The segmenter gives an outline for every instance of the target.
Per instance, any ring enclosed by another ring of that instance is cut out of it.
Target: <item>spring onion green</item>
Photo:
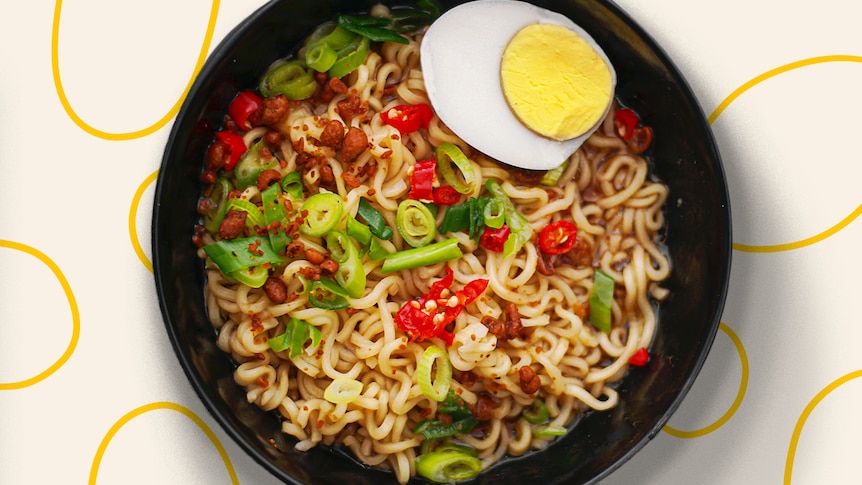
[[[319,280],[311,281],[308,291],[308,300],[311,305],[315,307],[327,310],[341,310],[349,307],[350,305],[347,299],[348,293],[333,280],[322,276]]]
[[[211,204],[210,207],[204,215],[204,225],[206,229],[212,233],[217,233],[227,211],[228,194],[233,189],[233,185],[228,178],[222,176],[217,179],[209,196]]]
[[[390,11],[390,28],[398,32],[412,32],[432,23],[440,14],[441,6],[434,0],[418,0],[415,7],[409,6],[393,6]]]
[[[446,240],[427,245],[419,248],[413,248],[400,251],[391,254],[385,258],[381,270],[384,274],[417,267],[430,265],[460,258],[463,254],[458,244],[458,239],[453,237]]]
[[[301,180],[301,174],[298,172],[290,172],[283,177],[281,181],[282,190],[286,194],[295,202],[304,198]]]
[[[267,240],[257,236],[246,238],[239,238],[231,240],[220,240],[204,246],[203,250],[207,255],[221,270],[224,274],[229,275],[235,271],[265,264],[280,265],[284,263],[283,259],[272,249]]]
[[[433,241],[436,234],[436,221],[434,215],[424,203],[414,199],[404,199],[398,204],[396,215],[396,224],[400,234],[405,242],[414,248],[418,247],[422,247]]]
[[[326,242],[332,258],[340,264],[334,275],[336,281],[347,293],[350,298],[358,298],[362,296],[364,292],[366,284],[366,277],[359,250],[351,238],[346,234],[340,231],[331,231],[326,237]]]
[[[283,250],[289,242],[290,238],[286,233],[287,221],[285,207],[281,198],[282,192],[280,184],[273,184],[262,191],[261,196],[265,223],[268,230],[270,243],[274,251],[279,252]]]
[[[355,219],[355,217],[348,215],[346,222],[346,233],[367,248],[370,244],[373,238],[372,234],[369,227]]]
[[[515,254],[532,238],[533,230],[524,216],[517,212],[512,202],[505,193],[500,183],[493,179],[489,179],[486,183],[486,187],[491,194],[492,199],[501,206],[505,215],[505,222],[509,227],[511,232],[504,246],[503,257],[507,258]]]
[[[240,269],[226,275],[235,280],[252,288],[259,288],[263,286],[269,276],[269,272],[265,265],[261,264],[248,268]]]
[[[230,198],[227,203],[227,211],[235,210],[244,212],[247,214],[245,222],[246,227],[253,230],[256,228],[262,228],[266,227],[266,222],[260,208],[255,204],[247,200],[239,198]]]
[[[541,185],[552,186],[557,185],[561,176],[569,164],[569,160],[568,159],[559,166],[550,170],[545,173],[540,181]]]
[[[355,400],[361,393],[363,386],[362,382],[354,379],[340,377],[334,379],[327,387],[324,392],[324,399],[335,404],[347,404]]]
[[[332,47],[325,43],[321,42],[311,46],[306,50],[305,60],[308,67],[319,72],[325,72],[329,70],[336,61],[338,57],[337,53]]]
[[[395,232],[387,225],[381,213],[376,209],[364,198],[360,198],[357,213],[358,217],[365,221],[374,236],[384,240],[389,240]]]
[[[459,433],[469,433],[478,424],[478,420],[472,413],[468,405],[464,402],[462,398],[456,394],[454,390],[450,389],[447,396],[438,407],[438,414],[445,414],[452,419],[445,422],[438,419],[425,420],[418,423],[414,428],[414,432],[421,435],[426,439],[433,439],[449,437]]]
[[[552,425],[542,424],[532,426],[532,432],[533,436],[541,438],[550,437],[556,437],[565,435],[567,431],[566,428],[558,425]]]
[[[259,90],[264,97],[280,94],[284,94],[289,100],[303,100],[312,96],[318,87],[312,71],[308,69],[303,59],[292,59],[275,64],[266,71],[259,84]]]
[[[312,351],[320,345],[321,339],[321,332],[316,327],[296,318],[291,318],[286,327],[284,333],[267,340],[267,344],[273,351],[278,352],[289,350],[289,356],[292,359],[300,355],[310,339],[310,346],[307,348]]]
[[[335,77],[340,78],[349,74],[355,70],[364,63],[370,51],[370,40],[366,37],[358,36],[341,50],[337,51],[337,59],[333,65],[329,68],[328,73],[330,77]]]
[[[337,51],[342,49],[355,39],[357,35],[338,26],[336,21],[328,21],[319,25],[305,41],[305,48],[307,49],[319,43],[325,43]]]
[[[600,270],[595,270],[593,284],[589,300],[590,310],[590,323],[597,328],[605,333],[609,333],[611,329],[611,309],[613,302],[613,294],[615,283],[612,277]]]
[[[452,381],[452,367],[447,352],[435,345],[431,345],[424,350],[417,368],[417,379],[420,389],[425,396],[436,401],[441,402],[446,398]]]
[[[425,439],[423,440],[420,446],[420,454],[424,454],[432,452],[447,451],[453,451],[466,454],[472,456],[478,456],[477,450],[468,445],[456,443],[447,438]]]
[[[330,193],[322,192],[313,195],[307,199],[300,209],[300,213],[306,213],[303,224],[299,228],[301,233],[311,236],[324,236],[335,228],[340,221],[343,213],[344,205],[341,196],[335,193]]]
[[[275,168],[279,161],[274,157],[264,157],[264,153],[269,153],[264,150],[265,146],[265,142],[261,139],[253,144],[243,155],[238,162],[234,170],[236,181],[236,189],[243,190],[249,186],[256,184],[258,176],[265,170]]]
[[[522,411],[521,416],[531,424],[542,424],[548,421],[549,417],[549,411],[543,400],[539,399],[534,399],[530,406]]]
[[[349,15],[340,15],[337,20],[339,26],[349,31],[367,38],[376,42],[393,42],[403,44],[409,44],[409,40],[405,37],[387,28],[390,22],[389,19],[380,17]]]
[[[459,147],[449,142],[445,142],[438,146],[435,153],[438,167],[443,177],[449,185],[462,194],[468,194],[472,193],[476,186],[477,180],[477,176],[470,161],[463,153]]]
[[[485,197],[477,198],[471,197],[466,201],[449,207],[443,217],[439,231],[442,235],[452,232],[466,232],[472,240],[480,235],[482,229],[485,224],[485,209],[488,204],[492,202],[491,198]]]
[[[382,261],[391,254],[380,242],[380,240],[375,237],[373,237],[368,247],[368,257],[373,261]]]
[[[468,454],[450,450],[437,451],[417,456],[415,461],[417,473],[429,480],[439,483],[449,483],[467,480],[478,475],[482,469],[482,463],[479,458]]]

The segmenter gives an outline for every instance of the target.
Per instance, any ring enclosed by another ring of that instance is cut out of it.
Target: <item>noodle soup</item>
[[[307,65],[313,41],[289,58],[276,60],[259,85],[242,92],[226,110],[225,123],[205,155],[199,211],[203,218],[192,237],[206,263],[206,306],[220,348],[236,362],[235,382],[245,388],[248,401],[282,416],[282,431],[294,438],[299,451],[322,445],[343,445],[363,464],[390,469],[401,484],[418,474],[435,481],[466,480],[503,458],[545,448],[586,410],[610,410],[620,399],[614,387],[632,365],[644,365],[656,327],[655,305],[667,295],[660,283],[670,275],[670,264],[661,244],[667,188],[650,174],[650,163],[644,155],[653,134],[632,111],[615,104],[598,128],[560,168],[542,173],[511,168],[475,150],[441,122],[430,105],[418,57],[424,31],[402,32],[406,41],[368,41],[345,33],[344,44],[355,43],[347,52],[367,51],[350,72],[317,71]],[[317,29],[310,40],[341,33],[329,25]]]

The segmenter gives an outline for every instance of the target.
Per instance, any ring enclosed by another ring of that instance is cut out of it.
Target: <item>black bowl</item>
[[[731,255],[730,214],[725,177],[713,136],[698,104],[685,80],[659,46],[615,4],[604,0],[548,0],[534,3],[564,14],[588,31],[606,51],[618,74],[617,96],[624,104],[635,109],[654,130],[657,137],[650,151],[655,174],[670,187],[667,211],[666,245],[672,259],[672,274],[665,284],[671,295],[660,307],[658,330],[651,348],[652,359],[647,367],[632,370],[619,384],[620,404],[610,411],[588,413],[568,434],[546,450],[504,462],[480,474],[472,483],[590,483],[607,476],[658,434],[693,383],[714,340],[726,295]],[[216,347],[214,331],[205,315],[203,266],[191,242],[192,228],[198,221],[196,210],[204,150],[219,125],[229,102],[240,89],[255,86],[258,77],[272,61],[289,53],[317,24],[333,18],[335,13],[365,11],[376,1],[316,0],[287,0],[268,3],[236,27],[213,52],[191,89],[169,136],[157,184],[153,220],[153,253],[156,287],[168,336],[192,385],[216,420],[239,445],[272,474],[288,483],[325,484],[371,484],[396,483],[391,473],[364,468],[341,453],[319,446],[305,453],[292,450],[291,438],[281,433],[277,417],[247,402],[244,390],[233,382],[234,364]],[[444,8],[460,2],[444,1]]]

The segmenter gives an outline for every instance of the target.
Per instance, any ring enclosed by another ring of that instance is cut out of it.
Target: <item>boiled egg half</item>
[[[503,163],[531,170],[548,170],[561,165],[597,128],[611,107],[616,83],[616,73],[605,53],[589,34],[565,16],[524,2],[512,0],[477,0],[456,7],[444,13],[428,28],[421,45],[421,61],[427,94],[438,116],[454,133],[478,150]]]

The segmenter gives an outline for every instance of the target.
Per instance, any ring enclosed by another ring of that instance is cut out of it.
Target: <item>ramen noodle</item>
[[[660,243],[667,189],[650,175],[650,164],[643,154],[643,131],[626,142],[612,110],[600,127],[570,159],[555,181],[501,164],[472,149],[433,115],[422,128],[405,135],[381,118],[392,106],[428,104],[419,61],[421,33],[410,36],[408,45],[389,42],[375,45],[361,66],[338,82],[316,75],[317,93],[305,101],[292,101],[283,120],[246,129],[229,116],[225,128],[241,135],[248,150],[263,141],[279,178],[295,172],[294,186],[303,189],[296,200],[288,200],[287,214],[302,219],[301,205],[316,193],[338,194],[344,214],[335,229],[345,231],[345,219],[371,225],[358,216],[362,205],[373,207],[393,233],[388,240],[374,236],[376,249],[391,255],[410,248],[398,227],[398,206],[410,197],[418,163],[435,158],[435,149],[445,144],[463,153],[477,182],[454,203],[426,203],[438,228],[455,205],[491,197],[488,181],[509,200],[532,236],[512,254],[486,248],[480,235],[465,229],[445,233],[439,229],[427,245],[455,239],[461,257],[384,273],[384,260],[360,253],[365,283],[346,308],[329,309],[309,303],[315,277],[329,280],[328,260],[334,259],[327,235],[309,235],[293,228],[281,228],[290,236],[280,254],[283,264],[263,264],[267,283],[256,288],[226,275],[203,248],[222,239],[218,229],[198,227],[194,238],[206,263],[206,305],[219,347],[236,361],[234,380],[246,390],[248,401],[281,415],[283,432],[296,439],[295,449],[306,450],[320,444],[345,446],[364,464],[391,469],[401,484],[417,474],[417,457],[443,443],[454,444],[486,468],[500,459],[542,449],[587,410],[610,410],[620,399],[613,385],[624,376],[633,357],[641,364],[657,327],[655,305],[667,292],[658,284],[669,275],[670,263]],[[425,335],[399,325],[399,311],[406,305],[446,304],[477,280],[484,280],[476,298],[454,299],[457,315],[438,333]],[[433,361],[439,379],[448,360],[452,375],[446,402],[424,392],[417,375],[423,356],[430,347],[443,351]],[[597,273],[611,279],[610,329],[601,331],[590,321],[590,302]],[[542,230],[558,221],[569,221],[577,227],[575,243],[561,254],[547,254],[542,247]],[[416,430],[429,421],[445,427],[465,416],[441,413],[443,406],[454,403],[472,414],[471,424],[444,438],[428,439]],[[334,120],[363,134],[365,142],[345,159],[352,142],[338,135],[335,144],[323,142],[327,125]],[[201,213],[213,210],[214,174],[236,183],[237,172],[208,166]],[[264,190],[255,183],[228,194],[261,207]],[[284,339],[290,325],[301,348],[272,347],[273,340]],[[423,300],[447,275],[451,270],[452,285]],[[239,225],[243,235],[265,239],[266,231]],[[439,174],[434,179],[435,190],[447,184]],[[333,399],[328,392],[348,394],[348,399]]]

